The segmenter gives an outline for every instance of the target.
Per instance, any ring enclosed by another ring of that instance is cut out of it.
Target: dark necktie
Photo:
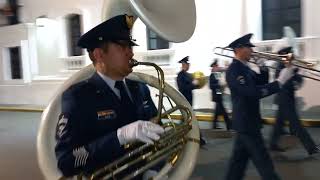
[[[125,85],[123,81],[116,81],[115,84],[115,88],[116,88],[120,91],[121,101],[120,99],[121,105],[123,105],[127,107],[131,105],[132,103],[132,102],[127,92]]]

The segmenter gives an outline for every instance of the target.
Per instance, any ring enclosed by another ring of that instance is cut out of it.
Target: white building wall
[[[217,56],[213,52],[214,47],[219,46],[225,46],[238,37],[244,34],[240,28],[243,21],[242,16],[242,3],[246,1],[246,6],[247,12],[243,13],[246,14],[248,27],[245,27],[248,31],[256,34],[255,39],[261,40],[261,7],[261,0],[240,0],[242,1],[226,0],[222,1],[218,0],[196,0],[197,16],[197,22],[195,31],[192,37],[188,41],[181,43],[171,43],[171,49],[174,49],[175,53],[172,60],[171,65],[179,71],[180,67],[176,62],[186,56],[190,56],[190,61],[191,65],[190,70],[191,72],[200,70],[205,72],[207,75],[211,72],[208,67],[212,61],[213,58]],[[147,50],[147,42],[144,24],[139,21],[134,26],[133,36],[138,42],[140,46],[133,49],[138,52]]]
[[[241,1],[227,0],[222,1],[216,0],[196,0],[197,12],[197,26],[193,37],[188,41],[184,43],[174,44],[170,47],[175,50],[174,60],[178,60],[186,55],[190,55],[190,59],[192,64],[191,71],[205,69],[207,75],[209,72],[207,66],[214,57],[212,50],[215,46],[224,46],[237,37],[243,34],[241,30],[244,23],[248,25],[245,29],[255,34],[254,40],[261,40],[261,0],[239,0]],[[37,17],[44,15],[56,23],[58,31],[49,35],[54,35],[51,40],[57,43],[52,43],[50,49],[59,50],[55,54],[39,49],[40,58],[39,59],[40,69],[39,73],[46,75],[55,73],[59,67],[59,60],[42,60],[47,59],[60,58],[66,56],[65,43],[65,39],[61,38],[65,36],[61,30],[65,29],[63,19],[65,15],[72,13],[83,14],[83,31],[85,32],[101,21],[101,12],[103,0],[70,0],[61,2],[52,0],[21,0],[20,4],[24,6],[21,9],[22,21],[34,23]],[[305,36],[317,36],[320,32],[320,25],[314,22],[314,17],[317,17],[318,13],[317,8],[320,2],[315,0],[302,0],[303,10],[303,31]],[[145,28],[141,22],[135,24],[135,28],[140,30],[133,34],[141,46],[135,49],[138,51],[146,50]],[[51,64],[50,68],[40,65],[42,64],[46,65],[50,62]],[[244,22],[242,18],[245,13],[247,20]],[[55,35],[60,37],[60,39],[53,39]],[[246,8],[241,5],[245,2]],[[245,9],[246,13],[240,12]],[[58,53],[58,57],[53,56]],[[178,67],[174,63],[171,65]]]
[[[30,70],[32,82],[23,85],[19,81],[19,86],[7,86],[11,83],[6,82],[7,85],[0,85],[0,104],[6,103],[15,104],[19,103],[28,104],[46,104],[58,86],[64,81],[58,78],[65,79],[66,75],[71,75],[60,73],[64,70],[63,59],[67,58],[67,51],[65,25],[65,16],[72,13],[82,14],[83,20],[83,32],[86,32],[93,27],[101,22],[101,13],[103,0],[69,0],[65,1],[53,0],[20,0],[22,17],[22,21],[26,23],[36,23],[36,19],[40,16],[44,16],[48,17],[48,21],[45,27],[35,27],[35,37],[33,37],[37,48],[33,48],[33,52],[26,53],[30,60]],[[195,0],[197,11],[197,22],[194,34],[187,42],[181,43],[171,43],[171,47],[170,51],[162,51],[170,54],[169,66],[165,66],[167,78],[170,84],[175,85],[175,75],[180,69],[179,64],[176,62],[185,56],[189,55],[191,62],[191,72],[200,70],[208,76],[210,72],[209,65],[215,57],[213,50],[215,46],[226,46],[234,39],[246,33],[250,32],[255,34],[252,42],[260,42],[262,37],[261,6],[261,0]],[[320,53],[317,49],[320,45],[320,40],[316,38],[320,35],[320,23],[317,23],[316,18],[320,16],[320,12],[317,8],[320,4],[319,0],[302,0],[302,9],[303,36],[314,37],[310,43],[306,43],[306,55],[313,58],[320,57]],[[145,54],[155,54],[163,52],[152,53],[147,50],[146,27],[139,19],[134,25],[133,36],[137,41],[140,46],[133,48],[139,58]],[[195,91],[195,108],[211,108],[213,104],[210,100],[210,92],[207,86],[202,89]],[[20,36],[16,36],[12,39],[8,36],[0,38],[0,42],[11,42]],[[2,64],[2,71],[0,78],[4,79],[3,61]],[[86,56],[86,64],[90,64],[90,60]],[[35,79],[41,79],[41,87]],[[56,80],[45,80],[49,77]],[[17,93],[19,94],[19,98],[14,98]],[[0,32],[5,28],[6,27],[0,27]],[[137,70],[147,72],[140,68]],[[28,47],[33,47],[29,42]]]
[[[59,72],[60,66],[58,59],[59,53],[60,55],[59,48],[60,44],[59,39],[59,35],[57,31],[60,27],[61,29],[59,22],[55,20],[47,19],[43,19],[44,22],[39,22],[40,20],[37,21],[37,24],[41,23],[41,25],[38,25],[36,33],[37,47],[37,52],[38,60],[39,72],[38,70],[39,75],[50,75],[55,74]]]
[[[319,36],[320,34],[320,23],[318,22],[318,18],[320,14],[319,8],[320,6],[320,1],[316,0],[302,0],[302,20],[303,18],[302,24],[303,24],[302,28],[303,36]]]
[[[61,68],[63,68],[62,59],[67,57],[66,35],[65,18],[68,14],[79,14],[83,16],[83,32],[86,32],[101,21],[101,12],[103,0],[69,0],[65,1],[47,0],[20,0],[19,4],[23,6],[20,10],[21,17],[21,21],[24,22],[36,23],[38,17],[43,16],[47,17],[42,27],[36,27],[37,38],[37,51],[39,71],[31,71],[37,73],[32,75],[49,76],[55,76],[56,74],[61,72]]]
[[[34,37],[34,24],[17,24],[19,25],[7,26],[0,28],[0,33],[4,36],[1,36],[0,41],[0,49],[1,53],[0,60],[0,67],[1,73],[0,78],[0,82],[11,81],[11,67],[9,55],[9,48],[14,47],[20,47],[21,61],[22,74],[23,74],[21,82],[26,82],[26,83],[31,81],[31,65],[37,59],[29,53],[36,52],[35,47],[31,44],[35,44]],[[16,82],[18,80],[12,80]]]
[[[175,50],[175,54],[172,58],[172,65],[180,70],[175,62],[189,54],[192,65],[190,71],[203,70],[207,75],[209,72],[208,66],[214,57],[213,50],[214,46],[222,46],[227,44],[234,39],[242,34],[239,27],[243,21],[242,16],[242,3],[246,1],[246,14],[248,18],[247,23],[249,26],[247,28],[249,32],[254,32],[259,39],[261,26],[258,22],[261,16],[261,12],[259,12],[261,0],[240,0],[242,1],[226,0],[222,1],[216,0],[206,1],[208,0],[196,0],[197,12],[197,23],[195,32],[191,39],[184,43],[172,44],[171,48]],[[61,2],[52,0],[21,0],[20,4],[24,6],[21,9],[22,21],[34,23],[39,16],[45,16],[49,18],[45,27],[37,27],[37,40],[39,68],[38,75],[55,75],[62,66],[62,61],[58,58],[65,58],[67,54],[66,48],[65,25],[64,17],[69,14],[74,13],[83,15],[83,32],[86,32],[94,26],[101,22],[101,13],[103,0],[70,0]],[[142,22],[138,20],[134,28],[133,37],[136,38],[140,46],[134,49],[139,52],[147,50],[147,44],[145,26]],[[90,60],[87,58],[86,64],[90,63]]]

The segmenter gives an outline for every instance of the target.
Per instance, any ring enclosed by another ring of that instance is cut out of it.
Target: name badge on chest
[[[117,116],[115,111],[113,110],[104,110],[102,111],[98,111],[97,114],[98,120],[108,120],[115,119]]]

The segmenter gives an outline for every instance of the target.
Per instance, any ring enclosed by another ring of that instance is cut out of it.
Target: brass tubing
[[[135,66],[140,65],[151,66],[155,68],[157,72],[159,81],[159,93],[158,108],[161,110],[158,110],[157,119],[156,123],[159,124],[161,120],[161,116],[163,103],[163,97],[165,85],[164,78],[164,73],[162,69],[157,65],[155,63],[147,62],[138,62],[138,61],[134,59],[133,58],[131,62],[133,66]]]
[[[264,58],[268,60],[277,61],[288,61],[286,60],[292,58],[293,54],[291,53],[286,54],[282,55],[271,53],[263,52],[253,51],[251,56],[252,58],[253,59]],[[309,71],[320,72],[320,70],[314,69],[315,68],[310,68],[310,66],[314,66],[316,64],[307,61],[305,60],[293,58],[291,61],[292,65],[300,68],[306,71],[307,72]],[[234,58],[234,56],[227,55],[223,52],[226,51],[233,52],[233,49],[224,47],[216,47],[214,50],[214,54],[230,58]],[[319,75],[314,74],[314,76],[318,76],[316,77],[315,77],[299,74],[302,76],[313,80],[320,81],[320,74]],[[256,64],[254,61],[250,60],[249,62]],[[266,67],[272,68],[274,68],[270,66],[268,66]],[[218,49],[221,52],[217,52]]]
[[[184,111],[186,114],[185,120],[180,124],[176,124],[172,122],[163,124],[163,127],[173,127],[160,136],[160,139],[153,144],[144,144],[140,143],[128,144],[129,148],[132,146],[134,149],[124,155],[111,163],[100,169],[94,172],[90,177],[90,179],[101,179],[102,176],[104,179],[113,178],[120,173],[132,166],[145,161],[148,163],[138,169],[124,178],[131,178],[136,176],[162,160],[170,156],[177,158],[178,153],[173,156],[172,155],[182,149],[182,145],[186,143],[188,138],[187,135],[192,127],[190,122],[192,121],[191,112],[186,106],[178,105],[163,113],[162,114],[163,104],[164,91],[165,85],[164,78],[164,74],[161,68],[154,63],[146,62],[139,62],[133,58],[130,63],[131,63],[132,67],[139,65],[153,66],[156,70],[158,75],[159,89],[159,97],[157,118],[155,122],[156,123],[160,124],[162,118],[167,116],[177,110]]]

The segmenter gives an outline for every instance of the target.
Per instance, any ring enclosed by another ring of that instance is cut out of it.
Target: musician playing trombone
[[[232,121],[233,128],[237,133],[235,140],[232,155],[226,176],[226,180],[240,180],[244,178],[246,168],[249,159],[252,160],[263,180],[276,180],[280,179],[274,168],[272,161],[266,149],[262,135],[260,131],[262,127],[262,120],[260,114],[259,103],[259,99],[263,98],[279,91],[281,87],[293,76],[293,68],[285,68],[281,71],[279,76],[276,81],[268,84],[268,74],[262,71],[259,75],[248,66],[248,62],[251,58],[253,44],[250,41],[253,34],[248,34],[228,44],[228,47],[233,49],[235,56],[226,73],[226,80],[231,92],[232,106],[233,104]]]
[[[271,136],[270,145],[270,149],[274,151],[286,151],[278,146],[278,142],[281,135],[284,130],[284,124],[287,119],[289,121],[290,133],[298,137],[302,143],[307,152],[311,155],[320,152],[319,146],[317,146],[307,131],[302,125],[296,108],[295,91],[299,89],[302,85],[303,81],[302,76],[297,73],[295,73],[293,77],[287,82],[283,86],[283,87],[276,97],[276,103],[278,106],[278,110],[276,114],[276,119]],[[276,78],[278,77],[281,69],[285,68],[285,66],[290,66],[290,62],[295,56],[288,56],[285,62],[278,62],[278,65],[276,73]],[[278,53],[280,55],[285,55],[293,52],[291,47],[286,47],[279,50]]]
[[[129,143],[136,142],[152,143],[159,138],[164,131],[162,127],[148,120],[156,116],[157,110],[150,96],[150,92],[147,86],[142,83],[125,78],[132,72],[132,65],[131,63],[133,55],[132,46],[136,45],[131,37],[132,17],[125,15],[118,15],[100,24],[81,36],[78,45],[83,48],[87,49],[90,58],[96,70],[96,72],[88,79],[73,85],[66,90],[62,96],[62,108],[56,130],[56,141],[55,152],[57,160],[57,165],[65,177],[73,176],[81,173],[86,176],[91,174],[96,170],[103,167],[124,155],[127,151],[124,146]]]

